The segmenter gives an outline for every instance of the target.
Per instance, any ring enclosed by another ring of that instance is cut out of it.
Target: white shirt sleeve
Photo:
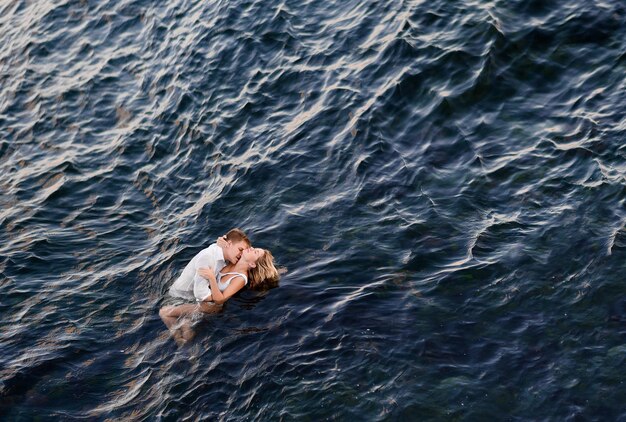
[[[198,275],[197,270],[201,268],[208,267],[216,271],[217,261],[219,259],[213,247],[210,247],[200,253],[195,263],[193,282],[193,289],[194,297],[199,301],[208,300],[211,296],[211,292],[209,282],[208,280]]]

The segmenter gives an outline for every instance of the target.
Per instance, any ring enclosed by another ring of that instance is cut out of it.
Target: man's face
[[[237,242],[232,242],[230,246],[226,249],[225,254],[225,259],[234,264],[238,262],[240,258],[243,251],[250,246],[244,241],[239,241]]]

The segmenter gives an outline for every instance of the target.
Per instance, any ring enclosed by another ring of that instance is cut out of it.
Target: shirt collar
[[[222,248],[218,246],[217,254],[217,258],[225,262],[224,253],[223,255],[223,250]]]

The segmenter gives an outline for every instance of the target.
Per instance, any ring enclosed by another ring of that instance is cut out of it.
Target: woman
[[[237,263],[226,265],[220,272],[217,278],[212,268],[200,268],[197,273],[202,277],[206,278],[209,282],[211,294],[210,300],[214,303],[220,305],[224,303],[233,295],[247,285],[249,280],[251,288],[258,288],[265,284],[269,283],[278,279],[279,275],[274,263],[273,257],[270,251],[259,248],[249,247],[243,251],[241,257]]]
[[[172,329],[179,318],[191,315],[198,312],[213,313],[219,311],[221,307],[214,305],[221,305],[249,283],[251,288],[258,288],[278,280],[279,275],[274,263],[274,259],[270,251],[259,248],[249,247],[242,252],[241,257],[236,263],[225,266],[217,276],[211,268],[198,268],[198,274],[208,280],[211,294],[204,301],[173,306],[165,306],[160,310],[159,314],[168,328]],[[193,333],[188,325],[183,324],[180,328],[180,332],[174,332],[175,340],[189,341],[193,337]]]

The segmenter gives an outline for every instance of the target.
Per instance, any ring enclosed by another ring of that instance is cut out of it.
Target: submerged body
[[[193,332],[188,321],[184,321],[180,327],[176,326],[178,319],[198,313],[214,313],[220,311],[222,304],[248,284],[249,271],[253,271],[251,282],[263,282],[264,278],[277,273],[273,264],[273,258],[270,252],[263,249],[249,247],[243,250],[237,262],[222,266],[223,259],[220,259],[219,251],[212,246],[200,252],[185,268],[182,273],[169,290],[169,296],[187,303],[165,306],[160,309],[159,314],[167,327],[174,331],[174,335],[177,341],[185,342],[193,338]],[[217,273],[213,269],[221,267],[222,271]],[[204,264],[211,265],[203,268]]]

